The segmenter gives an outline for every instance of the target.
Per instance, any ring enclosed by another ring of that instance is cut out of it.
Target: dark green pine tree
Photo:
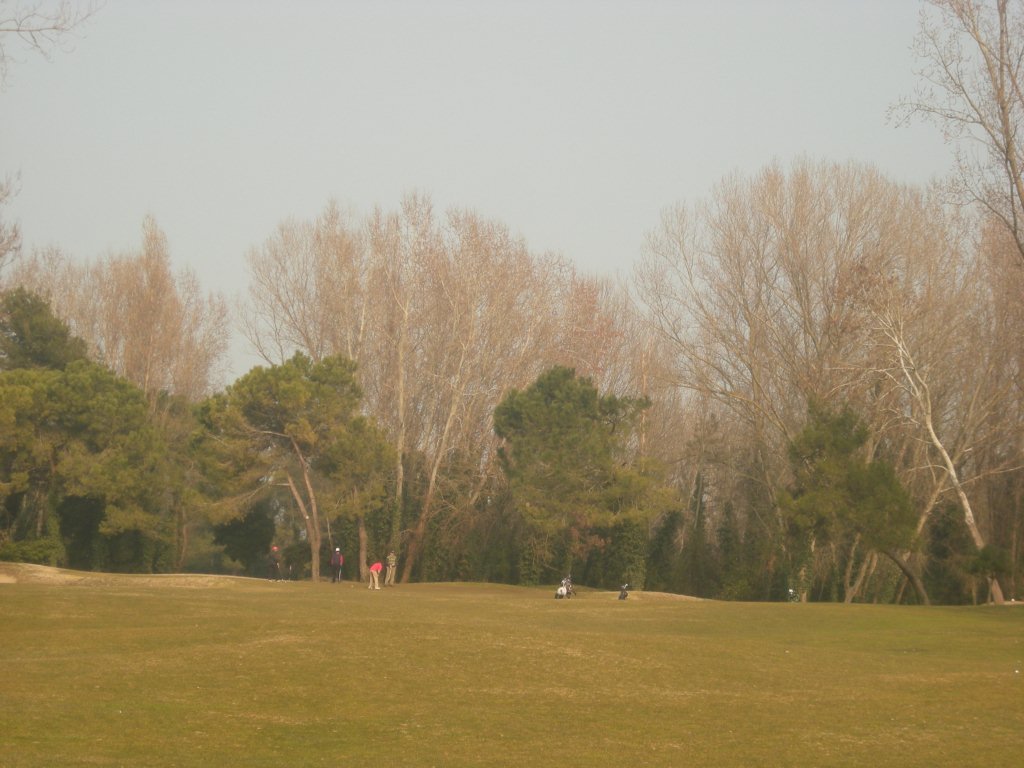
[[[806,589],[814,579],[822,579],[825,575],[811,573],[810,551],[817,547],[844,547],[856,537],[866,550],[873,550],[900,563],[897,550],[909,546],[915,531],[916,513],[891,464],[881,459],[866,461],[863,450],[869,432],[849,407],[834,413],[813,404],[809,408],[807,424],[790,445],[789,453],[794,479],[790,488],[779,496],[779,507],[788,525],[790,551],[794,556],[791,573],[797,577],[802,589]],[[924,588],[915,576],[919,592]]]
[[[72,335],[66,324],[56,317],[46,301],[22,287],[4,292],[0,297],[0,370],[11,370],[21,368],[46,368],[62,370],[72,361],[86,359],[87,351],[84,341]]]
[[[679,560],[679,571],[678,586],[681,593],[702,597],[712,597],[718,589],[718,578],[715,555],[707,534],[707,512],[706,508],[703,473],[698,473],[690,507],[691,517]]]
[[[749,570],[743,561],[743,537],[731,502],[725,502],[716,532],[720,585],[716,596],[720,598],[740,600],[750,599]]]
[[[498,457],[508,483],[511,501],[521,522],[517,543],[520,577],[526,584],[567,574],[585,563],[593,547],[616,544],[600,535],[629,519],[651,519],[663,503],[655,472],[630,457],[628,446],[638,415],[649,406],[648,400],[601,395],[589,379],[576,377],[574,370],[558,366],[541,375],[533,385],[522,391],[512,390],[494,411],[495,432],[503,441]],[[630,567],[634,573],[643,567],[642,559]],[[623,536],[623,546],[631,546],[631,537]]]
[[[322,544],[333,535],[328,526],[331,521],[355,520],[359,527],[359,552],[355,562],[363,563],[368,553],[382,558],[382,552],[365,553],[366,515],[380,511],[391,461],[389,446],[376,426],[358,412],[362,394],[355,376],[355,363],[340,357],[327,357],[317,362],[300,352],[281,365],[254,368],[220,395],[210,398],[198,408],[202,427],[197,455],[207,468],[208,497],[224,499],[224,518],[215,522],[223,524],[248,512],[254,495],[274,494],[296,509],[308,557],[298,565],[309,566],[311,577],[317,581],[324,552]]]
[[[663,515],[655,529],[649,544],[649,556],[647,570],[647,589],[653,591],[672,592],[677,590],[676,577],[680,552],[679,542],[683,534],[684,518],[682,510],[676,505]]]

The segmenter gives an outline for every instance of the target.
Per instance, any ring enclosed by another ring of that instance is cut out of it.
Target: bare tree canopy
[[[5,265],[10,264],[19,253],[21,245],[21,232],[18,222],[6,221],[3,215],[4,207],[9,204],[16,191],[16,180],[9,177],[0,182],[0,277],[2,275]]]
[[[48,58],[54,51],[67,45],[67,38],[96,13],[100,5],[96,0],[83,3],[61,0],[57,2],[23,2],[7,0],[0,0],[0,86],[5,85],[8,67],[16,59],[12,49],[12,42],[37,52]]]
[[[204,293],[196,276],[189,269],[174,271],[166,236],[151,216],[143,222],[141,248],[86,264],[54,249],[23,256],[5,275],[5,284],[26,287],[51,301],[56,313],[89,345],[91,356],[141,388],[154,404],[164,392],[195,400],[215,389],[221,382],[230,333],[229,311],[225,299],[217,293]]]
[[[1019,136],[1024,123],[1024,91],[1022,87],[1024,60],[1024,0],[928,0],[935,12],[923,12],[914,51],[920,63],[917,73],[920,79],[916,92],[895,108],[902,117],[921,116],[938,124],[948,140],[956,143],[957,191],[962,199],[978,204],[1003,223],[1013,237],[1024,263],[1024,162]]]
[[[726,441],[712,423],[700,427],[701,442],[681,463],[701,466],[704,493],[716,503],[757,480],[767,502],[758,524],[769,537],[783,530],[770,518],[780,489],[791,483],[785,447],[805,424],[808,404],[855,408],[870,429],[863,456],[890,460],[917,504],[919,536],[944,508],[959,507],[963,528],[977,551],[1009,539],[1004,531],[1012,525],[986,495],[985,479],[1014,469],[1019,431],[1004,414],[1016,412],[1012,294],[1004,271],[1011,238],[992,219],[979,252],[972,220],[927,192],[893,183],[871,167],[800,162],[790,168],[770,167],[751,179],[728,177],[704,206],[668,210],[661,229],[653,233],[636,276],[636,291],[664,345],[662,363],[678,388],[702,397],[698,405],[729,426]],[[853,538],[840,549],[818,547],[806,567],[819,578],[841,561],[853,567],[846,582],[854,592],[854,570],[875,568],[862,539]],[[736,508],[759,509],[748,491],[742,491]],[[1000,585],[986,573],[993,600],[1002,600]],[[906,552],[894,552],[897,564],[906,562]],[[718,452],[718,467],[704,467]]]

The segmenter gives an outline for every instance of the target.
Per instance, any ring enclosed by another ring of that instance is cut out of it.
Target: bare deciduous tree
[[[904,117],[916,115],[935,121],[948,139],[956,142],[957,189],[967,200],[978,203],[1000,220],[1014,238],[1020,259],[1024,264],[1024,157],[1021,144],[1024,112],[1024,4],[1021,0],[928,0],[935,13],[923,13],[915,48],[920,63],[920,84],[914,96],[906,99],[895,108]]]
[[[275,363],[288,359],[295,350],[302,350],[316,361],[329,354],[343,354],[356,362],[360,360],[367,319],[365,282],[368,278],[367,251],[361,225],[353,225],[333,201],[314,222],[290,220],[282,223],[277,230],[262,246],[250,250],[248,256],[251,278],[248,301],[239,307],[243,333],[264,360]]]
[[[862,353],[867,326],[856,301],[855,286],[861,272],[874,270],[889,249],[899,249],[900,191],[869,168],[801,162],[787,172],[772,166],[748,181],[732,176],[719,185],[712,201],[694,212],[678,207],[665,213],[661,228],[650,237],[646,254],[637,271],[637,293],[661,338],[674,349],[675,383],[711,397],[738,415],[749,426],[751,439],[770,455],[785,456],[780,449],[802,422],[808,401],[835,401],[860,374],[852,363]],[[766,466],[763,482],[774,488],[783,468]]]
[[[196,400],[220,386],[230,331],[227,304],[218,294],[204,294],[195,275],[186,269],[173,274],[166,237],[151,217],[144,222],[142,247],[138,252],[109,257],[91,264],[80,264],[54,250],[41,251],[23,259],[10,273],[10,283],[25,286],[49,299],[56,314],[68,323],[72,331],[89,343],[92,356],[143,389],[154,407],[163,393]]]
[[[0,215],[0,278],[2,278],[5,266],[13,262],[20,252],[21,244],[21,235],[19,223],[6,221]],[[2,214],[5,208],[10,202],[15,193],[16,178],[7,178],[0,183],[0,214]]]
[[[374,211],[359,228],[328,212],[311,225],[290,222],[250,257],[253,278],[248,307],[244,308],[247,335],[270,363],[298,348],[309,353],[344,354],[357,361],[367,409],[384,428],[396,453],[397,500],[391,535],[404,537],[403,580],[408,580],[417,566],[431,521],[444,511],[454,521],[465,521],[496,472],[492,411],[511,387],[524,387],[546,368],[559,363],[580,367],[582,373],[622,381],[622,334],[614,328],[618,308],[610,285],[578,275],[560,256],[534,256],[505,226],[456,209],[439,217],[426,195],[409,195],[396,212]],[[418,513],[409,531],[399,532],[402,495],[411,481],[404,473],[415,463]],[[453,485],[446,478],[456,464],[475,478]]]
[[[990,313],[985,311],[985,301],[978,295],[979,275],[970,263],[967,268],[944,275],[940,284],[916,285],[898,295],[893,295],[878,308],[875,317],[883,345],[889,348],[891,364],[885,372],[905,393],[909,406],[901,409],[907,420],[919,430],[935,452],[942,475],[955,494],[966,527],[976,547],[981,551],[988,543],[967,490],[967,473],[985,471],[970,457],[973,452],[984,451],[986,444],[999,436],[993,433],[1007,400],[1008,390],[991,384],[999,379],[997,368],[1001,367],[1002,351],[991,344]],[[998,579],[990,578],[991,594],[996,603],[1004,602]]]
[[[23,2],[19,0],[0,0],[0,88],[5,84],[9,65],[14,59],[11,43],[16,42],[49,58],[54,51],[67,44],[67,39],[98,11],[100,2],[77,3],[70,0]]]
[[[881,351],[872,344],[872,315],[862,296],[878,290],[876,279],[915,255],[945,232],[922,205],[920,193],[889,182],[870,167],[802,162],[785,171],[772,166],[752,179],[728,178],[718,187],[711,202],[693,211],[678,207],[666,213],[661,229],[653,235],[637,273],[637,294],[669,354],[675,386],[696,393],[730,428],[730,439],[722,447],[742,452],[724,463],[724,476],[711,478],[718,488],[747,488],[748,500],[739,507],[759,515],[757,497],[766,509],[788,481],[786,447],[803,423],[810,402],[833,407],[850,402],[872,426],[871,450],[903,451],[927,464],[921,455],[905,450],[919,438],[892,415],[898,395],[896,383],[879,374]],[[831,568],[839,554],[810,541],[810,566]],[[769,537],[783,531],[782,519],[757,519]],[[871,559],[854,538],[846,563]],[[851,570],[847,580],[852,591],[859,580]],[[727,473],[746,473],[730,480]]]

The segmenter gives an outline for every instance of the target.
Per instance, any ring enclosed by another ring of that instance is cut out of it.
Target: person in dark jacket
[[[277,545],[273,545],[270,552],[269,561],[270,579],[277,581],[283,580],[282,565],[282,557],[280,549]]]
[[[342,580],[342,568],[344,561],[340,548],[335,548],[331,558],[332,578],[332,583],[338,582],[339,584]]]

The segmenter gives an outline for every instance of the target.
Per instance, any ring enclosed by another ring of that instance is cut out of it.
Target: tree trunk
[[[422,543],[425,537],[428,517],[425,513],[421,513],[413,530],[406,552],[405,561],[400,579],[400,583],[404,584],[409,582],[415,564],[421,551]],[[429,491],[428,496],[424,503],[424,511],[429,501]]]
[[[844,603],[851,603],[855,595],[851,581],[857,550],[861,538],[859,532],[855,538],[849,553],[843,579],[844,593]],[[860,566],[857,582],[859,582],[863,577],[866,560]]]
[[[368,538],[364,518],[361,514],[357,519],[358,527],[358,554],[359,576],[360,581],[364,581],[368,580],[369,576],[367,561],[368,552],[367,547]]]
[[[315,498],[305,466],[304,473],[307,489],[311,499],[310,506],[306,504],[294,482],[290,473],[286,473],[287,483],[303,519],[311,554],[311,580],[315,582],[319,581],[319,566],[320,550],[322,538],[320,532],[316,512]],[[309,512],[312,508],[312,516]]]
[[[401,540],[401,522],[404,503],[404,466],[407,423],[406,418],[405,364],[405,348],[409,318],[408,299],[403,308],[403,316],[398,345],[397,386],[397,400],[398,426],[396,438],[396,482],[395,499],[392,517],[391,546],[396,552],[400,552]],[[402,582],[407,581],[403,575]]]
[[[907,563],[903,561],[895,551],[891,550],[886,550],[882,552],[893,561],[900,569],[915,589],[921,602],[925,605],[931,605],[923,583],[919,577]]]
[[[947,473],[953,486],[963,511],[964,519],[976,547],[980,550],[984,548],[986,544],[978,526],[969,500],[960,482],[958,474],[948,453],[938,437],[933,427],[930,409],[925,412],[925,420],[932,443],[940,453]],[[991,576],[988,580],[993,601],[997,604],[1004,604],[1005,600],[997,579]]]
[[[437,488],[437,480],[441,466],[447,453],[452,427],[455,421],[465,390],[462,380],[463,366],[465,359],[465,348],[458,366],[457,388],[453,392],[446,420],[432,464],[428,487],[417,523],[410,541],[400,582],[408,583],[421,550],[429,521],[434,513],[434,500]]]
[[[860,566],[856,579],[852,585],[848,585],[844,598],[844,602],[848,604],[852,603],[861,593],[864,588],[869,573],[872,572],[877,561],[877,555],[874,551],[870,551],[865,557]],[[851,571],[849,567],[847,570],[847,577],[849,577]],[[852,563],[852,553],[851,555],[851,565]]]
[[[962,510],[964,519],[974,543],[979,550],[986,545],[976,521],[968,496],[964,490],[952,458],[938,435],[934,425],[930,388],[927,381],[923,378],[905,341],[900,321],[889,320],[885,332],[896,348],[899,363],[907,386],[907,390],[914,398],[921,409],[923,421],[931,443],[941,457],[944,469],[953,487]],[[998,604],[1004,604],[1003,594],[997,579],[989,578],[993,599]]]
[[[179,504],[177,514],[179,529],[179,544],[176,558],[175,571],[182,571],[187,556],[189,541],[189,524],[183,504]]]

